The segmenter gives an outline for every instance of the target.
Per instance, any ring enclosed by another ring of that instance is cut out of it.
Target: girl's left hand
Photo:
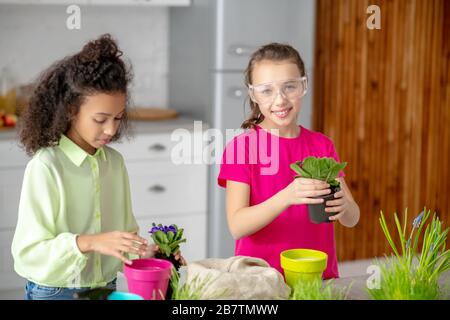
[[[343,189],[334,194],[335,199],[326,201],[326,206],[325,210],[326,212],[332,214],[336,214],[334,215],[329,217],[329,220],[332,221],[340,219],[345,213],[348,206],[350,200],[349,199]]]

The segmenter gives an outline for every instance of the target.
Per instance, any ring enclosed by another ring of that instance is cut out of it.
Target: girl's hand
[[[329,220],[337,220],[341,218],[345,213],[348,206],[350,200],[349,199],[344,190],[340,190],[334,194],[335,199],[333,200],[329,200],[326,202],[326,206],[327,206],[325,210],[326,212],[332,214],[336,214],[334,215],[329,217]]]
[[[175,259],[179,261],[182,266],[186,266],[187,264],[186,260],[184,258],[181,254],[181,252],[179,249],[175,254]]]
[[[134,233],[128,232],[113,231],[113,232],[102,233],[91,235],[81,235],[77,237],[77,245],[82,253],[91,252],[97,252],[104,255],[107,255],[116,257],[125,263],[130,264],[132,262],[123,255],[124,252],[133,254],[142,255],[147,251],[148,241]]]
[[[140,258],[150,258],[154,257],[157,252],[159,251],[159,247],[158,246],[154,244],[149,244],[151,245],[148,245],[147,249],[143,255],[140,255]]]
[[[154,257],[157,252],[159,251],[159,247],[155,244],[150,244],[147,249],[147,250],[144,255],[140,256],[142,258],[150,258]],[[180,261],[181,265],[187,265],[186,261],[182,255],[181,254],[180,250],[178,250],[175,254],[174,256],[176,260]]]
[[[299,177],[294,179],[284,190],[286,191],[287,195],[287,202],[289,205],[310,204],[316,204],[323,203],[323,199],[314,199],[313,197],[323,196],[331,193],[330,186],[329,184],[323,181],[314,179],[304,178]]]

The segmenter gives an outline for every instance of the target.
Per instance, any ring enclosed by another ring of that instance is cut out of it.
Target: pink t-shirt
[[[271,197],[291,183],[296,174],[290,167],[291,163],[305,158],[309,156],[324,157],[331,157],[339,162],[339,158],[331,140],[323,134],[309,130],[301,126],[298,137],[292,138],[286,138],[273,135],[257,125],[255,129],[249,130],[234,138],[226,147],[223,154],[221,167],[217,183],[222,187],[226,187],[226,180],[230,180],[245,183],[250,186],[250,206],[257,205]],[[256,257],[264,259],[273,267],[283,273],[280,264],[280,253],[285,250],[295,248],[304,248],[320,250],[328,253],[328,264],[323,276],[326,279],[339,277],[334,236],[334,223],[327,223],[315,224],[309,221],[307,205],[293,205],[283,212],[267,226],[255,233],[237,240],[235,246],[235,255]],[[272,151],[279,149],[278,156]],[[342,171],[339,176],[345,176]]]

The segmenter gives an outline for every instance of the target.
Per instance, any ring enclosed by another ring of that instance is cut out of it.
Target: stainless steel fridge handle
[[[252,52],[256,50],[257,48],[252,46],[248,46],[242,45],[244,46],[238,45],[234,45],[230,47],[230,52],[238,56],[250,56]]]
[[[239,87],[233,87],[228,90],[228,95],[233,98],[241,99],[245,96],[246,92],[245,88]]]

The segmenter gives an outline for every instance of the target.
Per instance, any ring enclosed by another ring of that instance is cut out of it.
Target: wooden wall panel
[[[382,256],[390,251],[381,230],[378,220],[381,210],[387,215],[389,223],[393,226],[393,212],[401,214],[408,208],[410,222],[425,206],[437,212],[446,227],[450,226],[450,11],[450,0],[317,0],[316,41],[314,77],[314,129],[323,132],[333,139],[342,161],[349,162],[346,172],[346,180],[361,210],[361,221],[355,228],[349,229],[336,224],[336,237],[339,260],[349,260]],[[369,30],[366,26],[367,15],[366,10],[373,3],[381,8],[381,30]]]

